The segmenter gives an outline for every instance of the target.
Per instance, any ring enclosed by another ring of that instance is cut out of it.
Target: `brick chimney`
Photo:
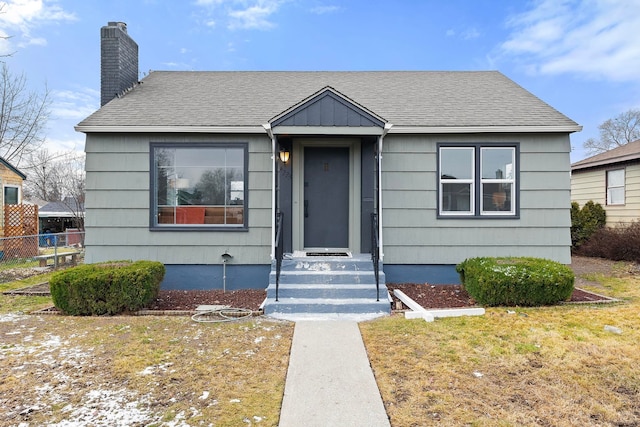
[[[126,23],[120,22],[108,22],[108,25],[101,28],[101,107],[113,99],[123,94],[138,82],[138,46],[134,40],[127,34],[127,28]]]

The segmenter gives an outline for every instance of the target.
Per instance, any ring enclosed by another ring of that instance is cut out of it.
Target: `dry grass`
[[[52,273],[36,275],[23,279],[5,283],[0,283],[0,314],[21,312],[19,313],[26,313],[39,310],[53,305],[52,300],[50,296],[35,296],[13,295],[4,295],[3,292],[27,287],[48,281]]]
[[[237,426],[246,425],[277,426],[293,329],[293,324],[256,318],[234,323],[216,324],[195,323],[188,317],[88,317],[0,315],[0,408],[0,426],[31,425],[86,425],[101,426],[114,425],[177,426],[196,425]],[[72,421],[78,424],[62,424]]]
[[[93,317],[33,316],[20,314],[51,304],[49,297],[0,296],[0,426],[110,425],[183,427],[188,425],[245,426],[276,426],[278,421],[294,324],[258,318],[227,324],[198,324],[185,317]],[[624,303],[521,309],[488,309],[486,316],[444,319],[429,324],[421,320],[408,321],[398,316],[360,324],[374,371],[393,427],[440,425],[499,426],[541,425],[546,426],[640,426],[640,314],[640,278],[624,273],[609,276],[593,273],[583,278],[592,282],[591,290],[623,299]],[[42,276],[0,286],[0,291],[27,286],[44,280]],[[622,329],[621,335],[605,330],[606,324]]]
[[[596,291],[624,299],[626,303],[611,305],[570,306],[524,309],[489,308],[485,316],[442,319],[430,324],[420,320],[406,320],[399,316],[361,324],[361,330],[392,426],[458,425],[481,426],[520,426],[524,425],[561,426],[640,426],[640,353],[637,346],[640,341],[640,278],[609,278],[599,275],[590,275],[589,280],[599,280]],[[606,325],[621,328],[621,335],[605,330]]]

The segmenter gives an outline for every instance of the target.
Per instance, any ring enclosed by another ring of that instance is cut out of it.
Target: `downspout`
[[[276,138],[272,131],[271,125],[268,123],[262,125],[265,130],[270,138],[272,143],[272,157],[271,155],[272,163],[272,204],[271,227],[271,252],[270,256],[272,261],[275,259],[275,255],[276,219],[276,158],[277,158],[276,153],[277,143]]]
[[[378,177],[378,204],[377,208],[378,212],[378,233],[380,249],[379,258],[381,262],[384,258],[383,230],[382,205],[382,160],[383,144],[384,138],[393,126],[391,123],[385,123],[382,134],[378,139],[377,167]]]

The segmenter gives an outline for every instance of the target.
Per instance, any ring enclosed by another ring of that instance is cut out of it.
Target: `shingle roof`
[[[571,165],[572,171],[623,162],[636,160],[640,160],[640,140],[634,141],[607,151],[579,161]]]
[[[579,130],[579,125],[497,71],[447,72],[412,71],[389,72],[383,71],[361,72],[185,72],[158,71],[150,73],[137,87],[122,97],[113,100],[80,123],[77,130],[84,131],[89,127],[102,126],[183,126],[216,126],[253,127],[261,125],[328,85],[396,126],[445,127],[510,126],[561,126]]]
[[[80,212],[84,211],[84,204],[82,203],[78,204],[75,200],[70,199],[63,202],[57,201],[49,202],[40,208],[39,211],[41,213],[45,213],[49,214],[56,213],[65,213]]]

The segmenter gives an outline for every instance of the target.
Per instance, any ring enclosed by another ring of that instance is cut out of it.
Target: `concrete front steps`
[[[350,318],[363,319],[389,315],[391,308],[391,302],[384,280],[384,273],[380,271],[379,301],[376,297],[376,284],[372,261],[368,254],[345,257],[339,256],[294,256],[287,254],[283,260],[280,277],[278,301],[275,300],[276,292],[276,280],[275,263],[271,270],[267,295],[263,308],[265,315],[286,319],[325,318]]]

